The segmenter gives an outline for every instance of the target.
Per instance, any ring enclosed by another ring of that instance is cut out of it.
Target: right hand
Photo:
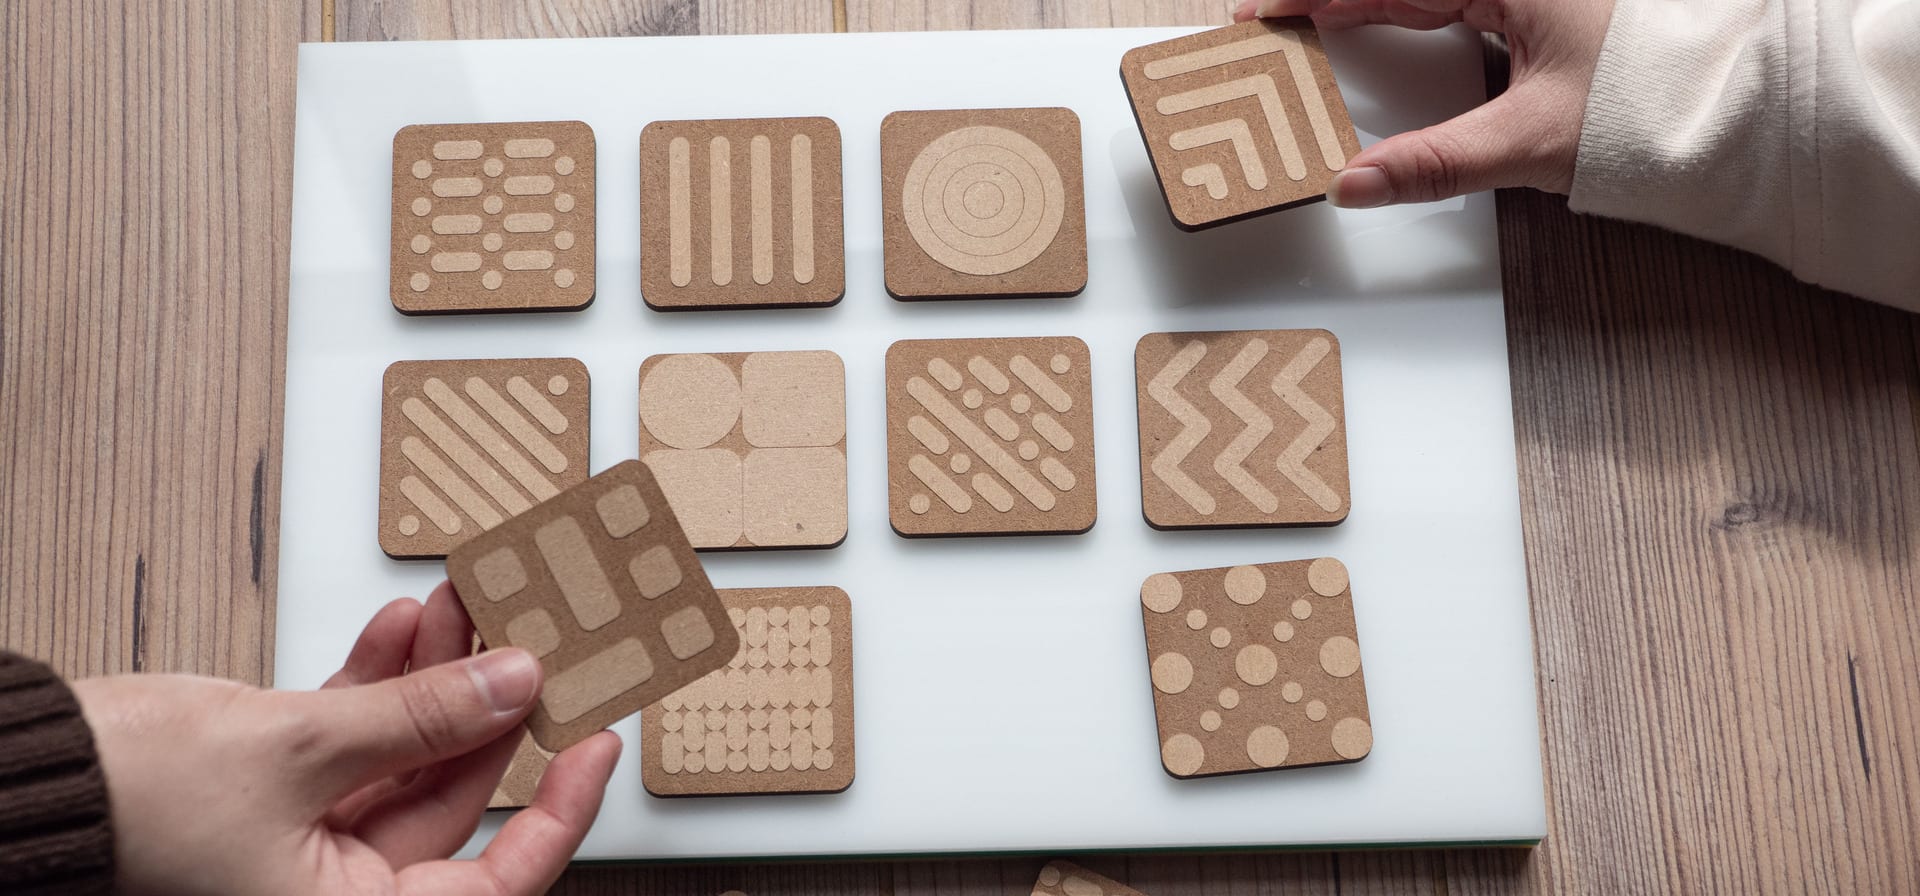
[[[1400,203],[1432,201],[1487,189],[1522,186],[1563,194],[1571,189],[1587,97],[1612,15],[1613,0],[1243,0],[1233,16],[1237,22],[1259,17],[1310,16],[1319,28],[1334,30],[1375,23],[1428,31],[1461,22],[1481,31],[1505,35],[1512,57],[1511,84],[1505,92],[1481,106],[1439,125],[1386,138],[1355,156],[1332,182],[1328,201],[1339,207],[1368,208]]]

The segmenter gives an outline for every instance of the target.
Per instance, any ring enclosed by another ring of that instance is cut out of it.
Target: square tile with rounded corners
[[[740,648],[726,666],[672,693],[641,712],[641,778],[648,792],[660,797],[768,794],[837,793],[852,785],[855,769],[852,618],[847,593],[832,586],[720,590],[719,595],[740,638]]]
[[[889,508],[894,530],[904,536],[1081,533],[1093,527],[1097,513],[1090,363],[1087,345],[1075,336],[993,339],[905,340],[892,344],[886,358]]]
[[[639,461],[625,461],[513,518],[453,550],[445,569],[483,642],[493,647],[516,646],[535,652],[547,672],[541,696],[526,726],[539,747],[558,752],[727,663],[739,644],[735,630],[650,471]]]
[[[1210,227],[1323,199],[1333,178],[1361,148],[1316,29],[1308,18],[1255,20],[1132,49],[1122,57],[1121,76],[1171,214],[1178,225],[1189,230]]]
[[[393,362],[382,377],[378,541],[385,554],[396,559],[437,559],[476,535],[588,478],[590,380],[585,366],[572,357]]]
[[[1156,574],[1145,579],[1140,592],[1149,670],[1164,769],[1174,777],[1184,778],[1359,761],[1372,750],[1373,739],[1348,572],[1341,560],[1327,558]]]
[[[817,117],[653,121],[642,131],[640,141],[641,225],[641,294],[648,305],[658,310],[822,306],[837,303],[845,292],[840,129],[831,119]]]
[[[1151,526],[1168,529],[1338,524],[1348,516],[1350,494],[1338,339],[1324,329],[1148,334],[1137,343],[1135,353],[1141,484],[1144,516]]]
[[[592,129],[580,121],[410,125],[393,135],[390,294],[394,309],[411,314],[505,311],[576,310],[589,304],[596,294],[595,141]]]
[[[1065,107],[894,112],[881,125],[885,287],[897,299],[1054,297],[1075,295],[1086,287],[1088,272],[1080,118]]]
[[[779,352],[654,355],[642,363],[639,376],[640,458],[651,467],[696,549],[830,547],[839,544],[847,534],[847,485],[845,371],[840,356],[830,351],[787,351]]]

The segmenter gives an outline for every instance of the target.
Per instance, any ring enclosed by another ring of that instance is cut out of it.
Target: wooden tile
[[[1097,873],[1063,860],[1053,860],[1042,868],[1031,891],[1032,896],[1146,896],[1139,891]]]
[[[1148,659],[1163,765],[1169,774],[1180,778],[1357,761],[1371,752],[1372,738],[1347,568],[1335,558],[1158,574],[1147,578],[1140,589]]]
[[[655,121],[641,133],[641,291],[646,304],[658,310],[834,305],[845,294],[840,131],[831,119],[815,118]]]
[[[645,464],[627,460],[458,547],[447,559],[447,572],[483,641],[492,646],[523,646],[539,656],[547,674],[542,696],[526,725],[540,747],[556,753],[723,665],[739,646],[737,635],[663,494]]]
[[[531,804],[539,780],[553,757],[551,753],[541,750],[530,735],[522,737],[511,762],[489,801],[487,809],[508,809],[523,808]]]
[[[845,592],[832,586],[725,590],[718,593],[740,638],[740,648],[727,666],[671,694],[642,712],[641,772],[644,788],[657,797],[839,792],[851,785],[855,774],[851,604]]]
[[[1335,524],[1347,518],[1350,498],[1339,344],[1332,332],[1316,329],[1149,334],[1138,342],[1135,356],[1143,512],[1148,522],[1159,529]]]
[[[847,479],[845,445],[845,373],[840,356],[828,350],[747,353],[654,355],[642,363],[639,388],[640,456],[651,466],[696,549],[830,547],[843,541],[847,531]]]
[[[578,121],[413,125],[396,132],[393,147],[390,292],[395,309],[408,314],[500,311],[576,310],[589,305],[595,294],[595,143],[592,129]]]
[[[888,292],[898,299],[1070,296],[1079,293],[1087,283],[1087,251],[1079,117],[1064,107],[896,112],[885,117],[881,130],[885,279]]]
[[[1091,528],[1097,515],[1089,354],[1086,344],[1074,336],[1027,338],[907,340],[894,343],[887,352],[886,373],[890,516],[894,530],[904,536],[1079,533]]]
[[[1198,229],[1320,200],[1334,176],[1361,148],[1314,26],[1307,19],[1260,19],[1137,48],[1124,55],[1120,73],[1174,220],[1184,229]]]
[[[400,361],[388,366],[383,379],[380,496],[378,539],[383,551],[396,559],[440,558],[459,544],[588,478],[590,378],[584,365],[572,358]]]

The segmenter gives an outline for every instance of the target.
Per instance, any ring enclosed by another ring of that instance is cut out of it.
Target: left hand
[[[545,772],[532,803],[505,824],[482,854],[472,862],[447,860],[471,836],[518,743],[541,686],[540,664],[524,649],[499,649],[470,658],[472,627],[450,586],[443,582],[424,605],[406,598],[386,606],[370,620],[338,673],[318,692],[274,692],[193,676],[130,675],[80,681],[73,687],[94,734],[112,805],[119,888],[133,893],[442,894],[517,896],[542,892],[560,875],[594,818],[621,747],[617,736],[605,731],[559,754]]]

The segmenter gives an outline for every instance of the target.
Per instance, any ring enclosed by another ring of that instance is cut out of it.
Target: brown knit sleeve
[[[114,872],[111,818],[105,781],[95,754],[92,734],[70,689],[46,665],[0,650],[0,894],[86,894],[111,892]]]

